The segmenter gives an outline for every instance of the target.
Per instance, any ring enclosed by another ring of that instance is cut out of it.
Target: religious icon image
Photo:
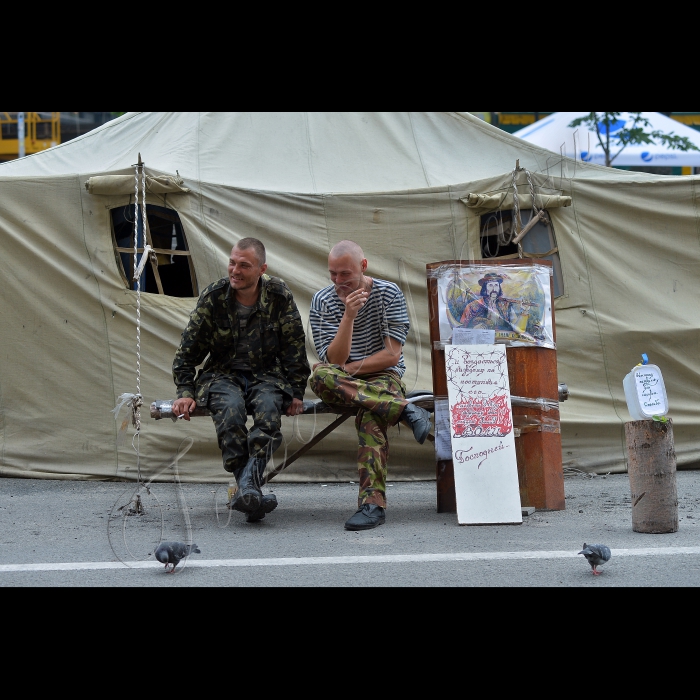
[[[454,328],[494,330],[496,343],[555,347],[552,336],[550,272],[548,267],[541,265],[505,266],[454,265],[443,268],[439,277],[441,339],[450,340]]]

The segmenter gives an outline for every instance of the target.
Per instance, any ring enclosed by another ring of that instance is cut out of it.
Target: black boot
[[[266,514],[271,512],[276,508],[278,504],[276,496],[272,494],[262,496],[262,501],[260,507],[255,511],[247,514],[246,521],[249,523],[258,522],[264,518]]]
[[[430,413],[426,410],[414,404],[409,403],[405,407],[400,418],[407,423],[411,428],[415,438],[420,444],[424,443],[431,429]]]
[[[266,462],[251,456],[244,468],[235,472],[238,487],[232,503],[231,508],[238,511],[248,513],[252,513],[256,511],[260,508],[263,496],[260,487],[261,480],[259,475],[264,469]],[[262,469],[260,469],[258,462],[263,461]]]

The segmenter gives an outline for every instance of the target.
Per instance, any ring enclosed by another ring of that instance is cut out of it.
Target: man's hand
[[[345,298],[340,297],[345,305],[345,310],[334,339],[327,348],[326,355],[327,362],[331,364],[344,365],[348,360],[351,351],[354,325],[354,321],[357,316],[359,311],[366,303],[369,297],[369,293],[364,287],[351,293]]]
[[[354,321],[360,309],[364,306],[367,301],[369,294],[363,287],[348,295],[344,301],[345,305],[345,316],[350,320]]]
[[[303,403],[301,400],[294,398],[289,406],[286,411],[286,415],[291,417],[292,416],[300,415],[303,411]]]
[[[180,398],[175,401],[172,408],[173,414],[177,417],[183,417],[185,420],[190,421],[190,414],[196,409],[196,400],[189,398]]]

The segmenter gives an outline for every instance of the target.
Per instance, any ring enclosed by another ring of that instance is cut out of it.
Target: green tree
[[[657,130],[650,130],[651,126],[649,120],[644,117],[642,112],[628,112],[631,123],[611,134],[611,129],[620,120],[621,112],[591,112],[574,120],[568,125],[573,128],[583,125],[596,134],[605,155],[606,166],[610,167],[614,161],[627,146],[631,145],[652,144],[661,143],[672,149],[683,151],[700,151],[698,147],[686,137],[675,135],[674,132],[667,133]],[[601,125],[604,125],[604,133],[601,133]],[[613,154],[614,149],[618,150]]]

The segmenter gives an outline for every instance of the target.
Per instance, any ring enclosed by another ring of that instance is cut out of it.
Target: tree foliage
[[[674,132],[666,133],[659,130],[651,130],[651,125],[648,119],[644,117],[642,112],[628,112],[631,123],[611,134],[611,130],[620,119],[622,112],[591,112],[574,120],[568,125],[573,128],[583,125],[596,134],[605,155],[606,166],[611,166],[614,161],[626,147],[630,145],[653,144],[660,143],[672,149],[686,152],[700,150],[691,140],[684,136],[678,136]],[[602,134],[601,125],[605,126]],[[613,154],[614,149],[618,150]]]

